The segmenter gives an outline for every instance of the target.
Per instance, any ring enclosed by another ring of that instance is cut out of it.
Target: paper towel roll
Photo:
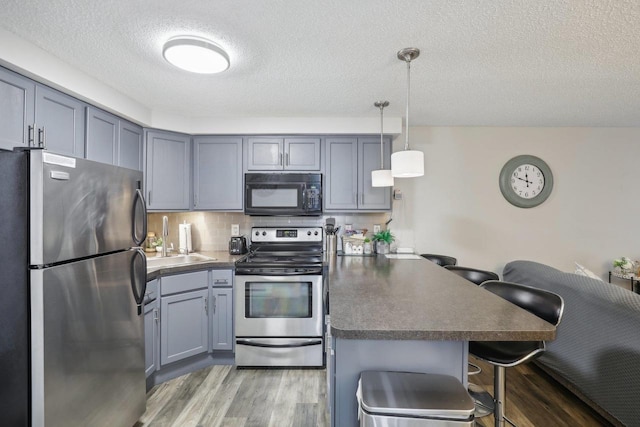
[[[191,224],[185,223],[179,225],[179,251],[182,253],[189,253],[193,251],[192,247],[191,230]]]

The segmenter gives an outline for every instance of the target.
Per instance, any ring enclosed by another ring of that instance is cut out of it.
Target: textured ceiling
[[[404,117],[407,66],[396,58],[397,50],[411,46],[421,48],[421,56],[412,63],[411,125],[564,126],[640,126],[640,0],[499,0],[493,1],[457,0],[315,0],[170,0],[2,0],[0,26],[154,110],[195,117],[370,117],[379,114],[372,102],[385,98],[392,104],[384,113]],[[163,42],[172,36],[188,33],[210,38],[225,48],[231,57],[231,68],[221,75],[205,76],[182,72],[165,63],[160,52]]]

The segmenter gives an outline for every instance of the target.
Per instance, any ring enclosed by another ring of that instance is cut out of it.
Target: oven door
[[[265,276],[237,275],[235,286],[235,319],[236,337],[241,338],[249,338],[268,337],[275,338],[298,337],[321,337],[323,325],[322,288],[322,275],[272,276]]]

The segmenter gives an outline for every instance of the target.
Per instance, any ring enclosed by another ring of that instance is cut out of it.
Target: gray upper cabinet
[[[284,170],[299,171],[319,171],[321,167],[320,154],[320,138],[312,138],[298,137],[300,138],[249,137],[247,140],[247,170],[252,171],[280,171]]]
[[[210,210],[241,211],[243,206],[242,137],[195,137],[193,146],[194,152],[194,174],[193,181],[194,189],[193,208],[199,210]]]
[[[347,137],[341,138],[326,138],[325,153],[326,158],[325,167],[324,206],[324,211],[344,211],[357,210],[358,172],[357,168],[358,160],[358,143],[357,138]]]
[[[34,124],[34,102],[35,84],[30,80],[2,68],[0,68],[0,148],[10,150],[16,147],[28,147],[30,144],[30,134],[33,130],[29,128]]]
[[[233,295],[232,288],[221,288],[213,287],[212,290],[212,346],[211,350],[233,350]]]
[[[85,121],[84,112],[85,104],[78,100],[42,85],[38,84],[27,78],[4,69],[0,67],[0,148],[7,149],[32,146],[41,147],[56,153],[78,157],[84,157],[84,137]]]
[[[371,171],[380,169],[380,138],[372,138],[359,138],[358,143],[358,195],[359,193],[358,208],[361,210],[386,210],[391,209],[391,187],[372,187]],[[385,138],[383,146],[384,169],[390,169],[391,142],[389,138]]]
[[[208,289],[189,292],[168,296],[162,296],[161,301],[161,366],[196,355],[207,352],[209,348],[208,337],[209,333],[208,298]]]
[[[113,165],[117,165],[117,149],[119,141],[119,118],[111,114],[93,107],[87,107],[86,148],[86,158],[92,160]]]
[[[364,137],[360,138],[350,137],[327,138],[325,151],[326,159],[325,167],[324,206],[324,211],[339,211],[343,212],[356,211],[382,211],[391,209],[391,191],[390,187],[382,188],[374,188],[371,184],[371,171],[380,168],[380,139],[373,137]],[[386,168],[390,168],[391,143],[389,138],[385,138],[384,151],[384,164]]]
[[[143,128],[139,126],[124,120],[119,120],[119,134],[118,157],[118,166],[141,171],[143,170],[143,155],[144,141]]]
[[[191,180],[190,163],[191,143],[189,135],[160,131],[145,131],[146,137],[146,177],[145,181],[147,193],[147,207],[151,210],[188,210],[190,206],[190,184]]]
[[[53,152],[80,158],[84,157],[85,145],[85,104],[76,99],[44,86],[37,85],[35,94],[36,98],[35,105],[36,141],[42,141],[46,149]]]

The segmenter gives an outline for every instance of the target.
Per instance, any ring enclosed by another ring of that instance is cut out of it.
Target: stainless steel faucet
[[[168,234],[169,233],[168,226],[168,218],[167,216],[163,216],[162,221],[162,240],[163,238],[162,247],[162,257],[166,257],[167,256]]]

